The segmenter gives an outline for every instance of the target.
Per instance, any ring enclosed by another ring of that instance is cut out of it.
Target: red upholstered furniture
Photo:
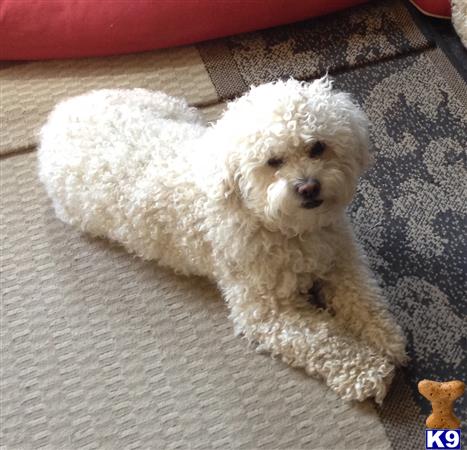
[[[451,6],[449,0],[409,0],[419,11],[429,16],[440,18],[444,18],[449,19],[451,16]]]
[[[366,0],[111,0],[0,0],[0,59],[6,60],[82,57],[135,52],[186,44],[236,33],[274,26],[328,13],[360,3]]]

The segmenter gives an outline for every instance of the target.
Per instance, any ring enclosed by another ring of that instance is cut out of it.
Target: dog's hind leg
[[[394,367],[390,360],[352,336],[343,332],[342,328],[328,312],[311,307],[304,308],[302,301],[295,299],[276,299],[273,293],[262,291],[248,285],[235,283],[223,286],[223,291],[230,308],[232,318],[237,334],[242,334],[261,351],[266,351],[295,367],[303,367],[309,375],[322,377],[328,386],[345,399],[362,401],[373,396],[377,402],[382,403],[394,373]]]
[[[135,121],[147,118],[146,120],[163,119],[199,124],[203,122],[200,112],[195,107],[190,107],[184,98],[171,96],[161,91],[152,91],[140,88],[132,89],[103,89],[95,90],[64,100],[55,107],[51,117],[62,116],[58,119],[65,123],[74,118],[90,118],[92,124],[96,117],[104,115],[115,121],[121,115],[127,118],[133,117]]]
[[[169,119],[180,122],[201,123],[202,119],[200,112],[195,107],[190,107],[184,98],[171,96],[161,91],[150,91],[143,89],[135,89],[131,90],[127,90],[126,93],[128,100],[136,102],[139,106],[145,104],[155,112],[157,111],[158,116],[161,118]]]

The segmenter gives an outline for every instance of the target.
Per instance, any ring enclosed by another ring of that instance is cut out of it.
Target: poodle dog
[[[108,237],[144,259],[155,260],[181,274],[206,276],[217,284],[229,308],[236,333],[242,335],[260,351],[265,351],[295,367],[301,367],[310,375],[319,377],[344,399],[362,401],[370,396],[382,403],[396,365],[406,362],[405,341],[401,330],[388,312],[380,292],[354,239],[345,211],[354,194],[359,176],[369,162],[368,120],[348,94],[334,91],[330,80],[325,77],[309,84],[291,79],[254,87],[242,97],[230,103],[222,117],[211,126],[204,125],[197,110],[190,108],[184,100],[141,89],[96,91],[64,101],[55,108],[42,130],[39,152],[39,172],[59,218],[95,236]],[[318,284],[326,307],[310,304],[308,292]]]

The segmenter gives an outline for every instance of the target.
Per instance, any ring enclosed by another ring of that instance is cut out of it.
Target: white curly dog
[[[96,236],[104,236],[121,243],[130,251],[145,259],[154,259],[180,273],[206,276],[217,283],[228,305],[236,333],[243,335],[261,351],[266,351],[295,367],[303,367],[309,375],[322,377],[329,387],[347,400],[374,397],[378,403],[383,400],[397,364],[406,362],[405,341],[400,328],[392,318],[357,246],[345,215],[345,209],[353,197],[359,176],[369,161],[367,119],[348,94],[333,91],[331,81],[326,77],[308,84],[293,80],[271,83],[252,88],[246,95],[230,103],[222,118],[211,126],[204,125],[198,112],[181,99],[141,89],[127,90],[100,90],[67,100],[55,107],[42,131],[39,158],[40,175],[60,219]],[[327,305],[323,308],[308,302],[308,291],[318,283]]]

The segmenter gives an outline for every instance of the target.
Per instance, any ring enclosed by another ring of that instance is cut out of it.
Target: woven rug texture
[[[420,31],[404,2],[383,0],[321,18],[181,48],[118,57],[0,65],[0,178],[1,282],[0,447],[7,449],[180,448],[285,449],[424,449],[424,421],[430,405],[417,393],[416,384],[422,378],[445,380],[465,377],[467,338],[466,315],[466,204],[467,92],[466,83],[433,41]],[[351,92],[369,116],[375,162],[361,182],[349,214],[387,298],[388,305],[408,335],[411,363],[398,373],[383,407],[377,408],[370,402],[355,404],[344,403],[318,381],[271,358],[253,353],[242,339],[234,337],[227,310],[214,286],[202,279],[180,277],[151,263],[140,261],[109,242],[86,237],[55,219],[51,204],[37,178],[36,156],[37,132],[53,105],[62,99],[95,88],[144,87],[186,97],[191,104],[200,107],[207,122],[220,116],[227,100],[245,92],[250,85],[292,76],[309,81],[328,72],[334,78],[336,88]],[[456,414],[467,422],[465,398],[456,404]]]

